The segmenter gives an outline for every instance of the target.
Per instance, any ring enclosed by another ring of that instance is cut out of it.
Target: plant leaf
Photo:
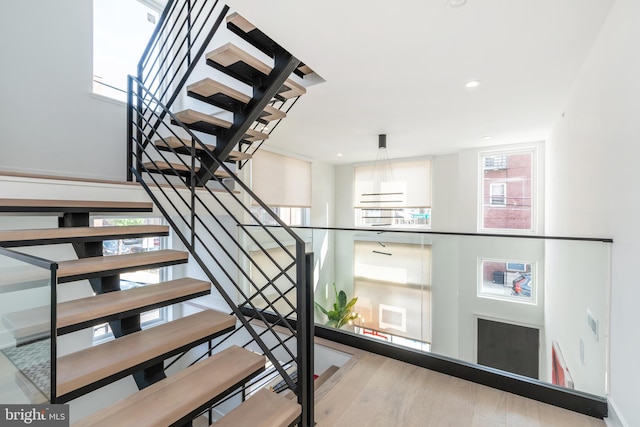
[[[345,310],[351,311],[351,309],[357,302],[358,298],[356,297],[355,297],[346,305]]]
[[[327,310],[318,303],[316,302],[314,302],[314,305],[319,309],[326,315],[328,315],[328,314]]]
[[[344,291],[340,291],[338,295],[338,301],[337,299],[338,304],[338,308],[339,307],[341,311],[346,308],[347,304],[347,296],[345,292]]]

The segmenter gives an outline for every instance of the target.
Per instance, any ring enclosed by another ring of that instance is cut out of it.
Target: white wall
[[[459,155],[457,154],[434,156],[432,160],[432,201],[432,230],[436,231],[449,231],[456,232],[460,231],[458,224],[460,210],[458,209],[459,179]]]
[[[560,117],[547,144],[547,234],[591,235],[613,237],[612,260],[610,387],[610,403],[617,411],[621,425],[640,426],[640,409],[637,404],[637,390],[640,383],[640,370],[637,366],[640,355],[640,343],[635,315],[637,311],[637,283],[638,243],[640,239],[640,223],[637,218],[640,207],[640,196],[635,188],[640,179],[638,165],[640,125],[638,100],[640,96],[640,56],[636,53],[640,42],[640,3],[635,0],[617,0],[577,79],[564,110],[564,117]]]
[[[115,179],[124,179],[126,170],[125,155],[126,150],[125,119],[125,106],[91,95],[92,79],[92,0],[66,0],[53,2],[46,0],[24,0],[3,3],[0,19],[0,48],[5,59],[0,70],[0,91],[2,98],[0,105],[0,170],[6,171]]]
[[[547,357],[551,357],[551,345],[555,341],[559,347],[576,389],[601,396],[607,393],[606,382],[608,349],[609,345],[609,298],[610,244],[599,242],[583,242],[550,240],[545,242],[546,268],[545,320]],[[588,315],[597,321],[597,331],[595,335],[589,328]],[[550,379],[551,371],[550,365],[547,374]]]

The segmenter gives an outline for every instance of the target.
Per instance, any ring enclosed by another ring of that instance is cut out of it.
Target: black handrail
[[[39,257],[19,252],[2,247],[0,247],[0,255],[50,271],[50,329],[49,333],[50,343],[50,390],[49,399],[51,403],[57,403],[57,389],[56,385],[57,377],[57,277],[58,263]]]
[[[592,242],[613,243],[613,238],[595,237],[550,236],[545,235],[523,234],[515,234],[458,232],[436,231],[420,229],[380,228],[364,228],[336,227],[295,226],[291,226],[292,229],[335,231],[346,231],[369,232],[378,234],[389,233],[417,234],[426,235],[442,235],[466,237],[486,237],[509,238],[517,238],[539,240],[587,241]],[[280,228],[280,225],[265,225],[265,227],[272,228]],[[255,224],[242,224],[246,227],[255,227]]]

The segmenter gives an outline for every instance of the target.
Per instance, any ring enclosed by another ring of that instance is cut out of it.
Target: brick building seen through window
[[[533,210],[532,184],[533,180],[533,151],[504,154],[504,153],[485,155],[481,156],[482,180],[482,208],[481,229],[528,230],[533,230],[532,214]]]

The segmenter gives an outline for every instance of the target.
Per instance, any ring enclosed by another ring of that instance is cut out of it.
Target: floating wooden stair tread
[[[153,212],[153,204],[142,202],[127,202],[93,201],[61,200],[37,199],[0,199],[0,212],[20,212],[24,213],[33,212],[46,212],[50,213],[69,212],[77,213],[98,212]]]
[[[158,147],[163,148],[171,148],[182,154],[189,153],[191,146],[191,141],[187,140],[182,140],[174,136],[170,136],[159,140],[156,140],[154,144]],[[203,144],[207,149],[212,152],[216,149],[216,146],[208,144]],[[202,150],[202,147],[196,143],[195,150]]]
[[[182,175],[190,175],[191,169],[183,164],[181,163],[169,163],[162,161],[155,161],[155,164],[151,162],[144,163],[143,165],[147,170],[152,171],[160,171],[160,172],[173,174],[176,172]],[[214,172],[214,176],[222,179],[229,178],[232,176],[225,171],[217,168]],[[195,167],[195,173],[199,172],[200,167]]]
[[[258,28],[236,12],[234,12],[227,16],[227,24],[231,23],[246,33],[247,33]]]
[[[248,160],[252,158],[252,155],[248,153],[234,150],[229,153],[228,158],[230,160],[237,161],[244,160]]]
[[[214,116],[202,113],[191,109],[189,109],[176,113],[175,115],[180,121],[192,128],[200,131],[210,133],[216,135],[220,129],[229,129],[232,127],[232,123]],[[252,129],[248,129],[245,134],[244,140],[248,142],[252,142],[269,139],[269,135]]]
[[[246,52],[231,43],[228,43],[210,52],[206,55],[207,63],[217,68],[235,78],[247,84],[251,85],[253,80],[260,77],[265,77],[271,73],[272,68]],[[306,89],[289,78],[282,87],[278,95],[285,99],[296,97],[306,93]]]
[[[159,307],[178,303],[193,298],[199,297],[210,293],[211,286],[209,282],[188,278],[182,278],[174,280],[117,292],[111,292],[94,296],[59,303],[57,307],[57,334],[60,335],[72,332],[107,321],[123,318]],[[50,335],[50,309],[47,305],[9,313],[2,316],[2,322],[13,335],[19,344],[36,340]]]
[[[64,261],[58,263],[58,283],[64,283],[89,278],[110,276],[124,272],[179,264],[187,262],[188,258],[188,253],[183,251],[167,250],[153,251],[120,255],[91,257],[76,260]]]
[[[236,320],[233,316],[211,310],[210,309],[154,327],[130,334],[97,346],[92,347],[58,358],[57,390],[61,400],[67,401],[96,388],[116,380],[179,353],[212,337],[228,332],[234,328]],[[212,376],[206,381],[215,381]],[[143,411],[145,417],[150,415]],[[112,425],[122,425],[116,422]]]
[[[50,337],[50,323],[51,319],[49,306],[37,307],[23,310],[16,312],[11,312],[7,313],[2,316],[2,323],[7,330],[13,335],[17,345],[21,345],[42,339]]]
[[[160,171],[164,173],[168,173],[172,174],[176,172],[180,174],[186,174],[191,172],[191,168],[187,166],[182,163],[170,163],[163,161],[156,161],[152,162],[147,162],[142,164],[147,170],[152,171]],[[194,171],[197,173],[200,169],[197,165]]]
[[[176,153],[183,154],[188,154],[190,149],[186,148],[191,146],[190,142],[181,140],[175,136],[171,136],[155,141],[155,145],[160,148],[167,149],[172,149],[176,151]],[[233,150],[229,154],[225,161],[232,161],[247,160],[252,158],[252,154]],[[216,148],[214,145],[204,144],[209,151],[214,152]],[[196,150],[201,150],[200,146],[196,145]]]
[[[23,267],[9,267],[0,269],[0,294],[8,292],[20,291],[33,288],[46,286],[50,286],[51,276],[51,271],[35,267],[27,268]]]
[[[209,78],[206,78],[202,80],[192,84],[187,87],[188,94],[193,97],[232,112],[247,105],[250,101],[251,97],[245,94]],[[276,108],[271,105],[267,105],[258,119],[265,122],[282,119],[286,117],[286,113]]]
[[[332,365],[328,368],[320,375],[314,380],[314,390],[316,390],[320,387],[326,382],[340,369],[338,366]]]
[[[132,237],[145,237],[168,236],[169,232],[169,226],[147,225],[142,225],[138,226],[116,226],[94,227],[67,227],[43,229],[14,230],[4,231],[0,231],[0,246],[9,247],[16,247],[65,243],[81,241],[86,242],[108,240],[114,240]]]
[[[186,369],[156,383],[74,424],[73,427],[151,427],[179,425],[194,417],[218,396],[244,382],[264,369],[265,357],[236,346],[232,346]],[[237,427],[247,424],[238,424]]]
[[[274,57],[275,48],[279,45],[250,22],[236,12],[235,12],[227,16],[227,28],[239,36],[243,39],[269,56]],[[302,77],[313,72],[311,68],[302,63],[301,63],[295,71],[296,74]]]
[[[111,292],[90,297],[65,302],[58,305],[58,319],[57,326],[60,333],[65,333],[71,329],[76,330],[81,327],[99,323],[116,318],[120,318],[143,312],[158,307],[173,304],[205,295],[210,293],[212,285],[208,282],[191,278],[181,278],[175,280],[139,287],[117,292]]]
[[[294,424],[301,414],[301,408],[299,404],[278,394],[266,389],[262,389],[226,415],[214,425],[218,427],[288,427]]]

